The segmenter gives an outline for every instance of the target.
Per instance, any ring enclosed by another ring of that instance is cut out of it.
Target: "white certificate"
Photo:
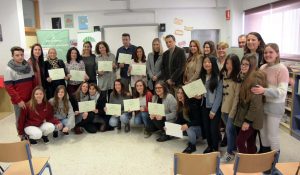
[[[119,53],[118,62],[119,63],[127,64],[131,64],[132,55],[130,54]]]
[[[181,125],[168,122],[165,122],[166,134],[171,136],[180,137],[178,138],[183,138],[183,133],[181,129]]]
[[[244,50],[245,49],[236,47],[232,47],[227,49],[227,54],[231,54],[231,53],[235,54],[239,57],[240,61],[243,57],[244,55]]]
[[[85,72],[85,71],[74,70],[70,70],[70,74],[71,76],[70,80],[77,81],[84,81],[84,77],[86,73]]]
[[[124,106],[124,111],[139,111],[140,109],[140,102],[139,98],[135,98],[137,99],[131,99],[123,100]]]
[[[92,100],[88,101],[78,102],[79,110],[79,112],[88,112],[92,111],[96,109],[96,102],[95,100]]]
[[[121,104],[114,104],[106,103],[106,114],[108,115],[121,116]]]
[[[52,69],[48,70],[49,76],[52,80],[57,80],[64,79],[65,75],[64,69],[63,68],[60,68],[56,69]]]
[[[184,91],[189,98],[192,98],[198,95],[202,95],[202,94],[206,93],[206,89],[201,79],[197,79],[199,80],[196,80],[186,85],[185,85],[182,87]]]
[[[146,75],[146,65],[144,64],[132,64],[131,67],[132,65],[131,74],[132,75]]]
[[[148,108],[149,114],[154,115],[166,116],[165,115],[165,108],[164,104],[153,103],[149,102],[148,104]]]
[[[112,72],[112,67],[113,61],[98,61],[98,71],[103,71]]]

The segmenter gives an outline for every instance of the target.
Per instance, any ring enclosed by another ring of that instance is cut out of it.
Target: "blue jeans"
[[[130,122],[131,117],[131,113],[126,112],[124,113],[120,116],[112,116],[109,121],[109,125],[113,127],[117,127],[118,125],[119,120],[122,122],[120,123],[127,124]]]
[[[233,154],[233,151],[237,150],[236,147],[236,131],[235,127],[233,123],[233,118],[230,118],[228,115],[228,113],[222,113],[223,115],[222,114],[222,118],[224,122],[225,124],[226,122],[226,127],[227,143],[227,151],[229,154]]]
[[[149,116],[148,112],[140,112],[135,116],[134,121],[134,122],[136,125],[145,124],[143,125],[148,126],[147,124]]]
[[[191,144],[196,145],[197,137],[198,139],[201,135],[201,127],[199,126],[191,126],[186,130],[188,137],[188,139]]]

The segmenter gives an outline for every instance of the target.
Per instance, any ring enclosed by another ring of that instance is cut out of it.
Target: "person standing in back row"
[[[135,50],[136,50],[136,46],[131,44],[130,42],[131,38],[130,39],[130,34],[126,33],[123,33],[122,36],[122,40],[123,46],[122,46],[117,50],[116,57],[116,61],[118,64],[119,54],[121,53],[126,54],[130,54],[130,55],[134,54]],[[121,80],[125,87],[125,90],[128,91],[129,91],[130,77],[131,76],[127,74],[128,72],[129,65],[128,64],[120,63],[119,62],[118,66],[120,69],[120,74]]]
[[[175,37],[172,35],[167,35],[165,39],[168,50],[163,53],[162,70],[162,79],[167,82],[167,83],[170,88],[170,93],[175,94],[174,88],[178,87],[178,86],[183,84],[183,77],[184,69],[186,61],[186,58],[184,49],[177,47]]]

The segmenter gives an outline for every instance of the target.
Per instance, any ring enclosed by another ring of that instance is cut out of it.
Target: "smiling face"
[[[193,55],[199,52],[198,48],[196,44],[197,43],[191,42],[189,47],[190,49],[190,51]]]
[[[143,56],[143,52],[141,48],[138,48],[136,51],[137,56],[138,60],[141,60]]]
[[[249,70],[250,66],[250,62],[246,60],[243,60],[241,63],[241,73],[243,74],[247,74]]]
[[[245,36],[240,37],[238,38],[238,42],[239,48],[244,48],[246,44],[246,40],[247,40]]]
[[[34,92],[34,97],[38,104],[41,104],[43,100],[44,96],[44,94],[42,90],[38,89]]]
[[[226,56],[227,48],[223,47],[218,47],[217,51],[218,57],[219,58],[224,58]]]
[[[77,59],[77,51],[76,50],[72,50],[71,53],[71,60],[73,60],[73,61]]]
[[[158,96],[161,97],[163,96],[164,92],[163,88],[161,84],[156,84],[155,87],[155,91]]]
[[[225,64],[228,75],[230,75],[232,71],[232,61],[233,60],[229,59],[226,61],[226,66]]]
[[[173,48],[175,47],[175,43],[176,43],[173,39],[172,37],[169,37],[165,39],[166,44],[168,49]]]
[[[177,96],[177,100],[181,102],[184,102],[184,93],[182,89],[181,88],[179,89],[178,90],[176,94]]]
[[[57,95],[60,100],[62,100],[65,94],[65,93],[64,89],[61,89],[59,90]]]
[[[156,52],[160,52],[160,43],[158,41],[154,41],[156,42],[153,42],[152,46],[154,51]]]
[[[90,86],[89,89],[89,94],[93,96],[94,95],[96,94],[97,90],[94,86]]]
[[[120,94],[122,89],[121,83],[117,81],[114,83],[114,87],[116,91],[116,92]]]
[[[203,50],[204,48],[204,54],[207,55],[211,53],[211,50],[209,44],[205,44]]]
[[[274,50],[271,46],[267,46],[264,51],[264,58],[267,63],[271,63],[272,64],[276,63],[277,59],[279,59],[279,53],[276,52],[275,49]]]
[[[33,49],[33,55],[37,60],[41,55],[42,51],[40,46],[35,46]]]
[[[102,44],[99,45],[99,50],[102,55],[103,55],[107,54],[107,50],[106,47]]]
[[[92,49],[89,43],[84,43],[83,48],[83,53],[86,54],[90,54],[91,53],[91,49]]]
[[[81,87],[81,91],[84,95],[85,94],[88,92],[88,85],[89,84],[85,83],[84,84],[83,83]]]
[[[256,51],[260,44],[260,42],[256,36],[251,34],[250,33],[247,37],[247,42],[246,44],[248,48],[251,52],[256,52]]]
[[[129,47],[130,43],[130,37],[128,36],[122,36],[122,42],[124,47]]]
[[[207,57],[206,57],[203,62],[203,68],[208,72],[206,73],[210,73],[212,70],[212,64],[209,58]]]
[[[48,52],[48,57],[51,59],[56,59],[57,55],[56,50],[54,49],[50,49]]]
[[[135,87],[138,93],[141,95],[143,94],[145,88],[142,82],[137,82]]]

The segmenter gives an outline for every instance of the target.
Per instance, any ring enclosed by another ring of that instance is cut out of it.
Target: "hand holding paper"
[[[95,100],[92,100],[88,101],[78,102],[79,110],[81,112],[85,112],[94,111],[96,107],[96,102]]]
[[[119,53],[118,62],[118,63],[131,64],[131,61],[132,55],[130,54]]]
[[[149,114],[156,115],[165,116],[165,109],[164,104],[153,103],[149,102],[148,104],[148,108]]]
[[[184,91],[189,98],[193,98],[193,97],[201,95],[205,93],[206,93],[206,89],[201,79],[199,79],[197,80],[192,82],[186,85],[185,85],[182,87]]]
[[[123,100],[124,106],[124,111],[139,111],[140,109],[140,103],[139,98],[135,98],[137,99],[131,99]]]
[[[166,134],[169,135],[181,138],[183,138],[183,133],[181,129],[181,125],[168,122],[165,122]]]
[[[98,71],[103,71],[112,72],[112,66],[113,62],[111,61],[98,61]]]
[[[131,74],[132,75],[146,75],[146,65],[144,64],[132,64],[131,67],[132,65]]]
[[[70,74],[71,76],[70,80],[77,81],[84,81],[85,76],[86,72],[84,71],[74,70],[70,70]]]
[[[106,103],[106,114],[109,115],[117,116],[121,116],[121,104],[114,104]]]
[[[57,80],[64,79],[65,75],[64,69],[63,68],[60,68],[56,69],[52,69],[48,70],[49,76],[53,82],[54,79],[55,80]]]

